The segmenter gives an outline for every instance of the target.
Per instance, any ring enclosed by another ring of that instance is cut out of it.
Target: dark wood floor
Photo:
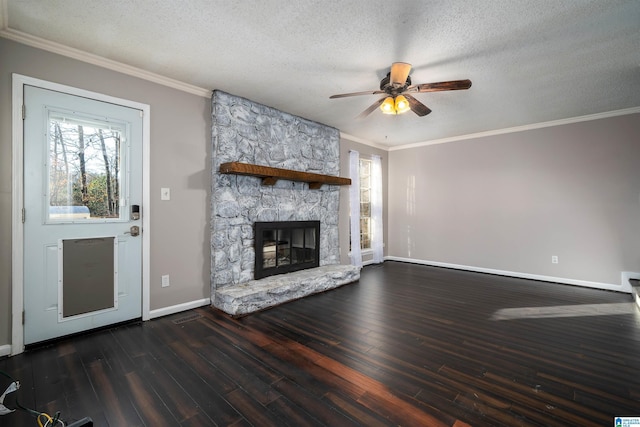
[[[364,267],[360,282],[235,320],[212,309],[203,308],[142,323],[126,325],[66,340],[0,361],[0,368],[22,383],[22,388],[4,401],[10,407],[16,394],[23,405],[54,415],[57,410],[67,422],[90,416],[97,426],[386,426],[390,425],[413,426],[606,426],[613,425],[613,416],[640,416],[640,312],[632,307],[630,295],[503,277],[386,261],[383,265]],[[0,426],[37,426],[35,419],[20,411],[0,417]],[[495,320],[498,310],[506,314],[510,320]],[[3,378],[2,391],[9,384]]]

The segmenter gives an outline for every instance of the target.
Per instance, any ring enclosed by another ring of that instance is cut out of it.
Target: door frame
[[[143,126],[142,145],[142,189],[143,193],[142,236],[142,320],[149,320],[150,316],[150,172],[150,105],[107,95],[13,73],[12,78],[12,287],[12,327],[11,356],[24,352],[24,328],[23,321],[24,299],[24,228],[22,220],[24,201],[24,136],[22,115],[24,100],[24,86],[28,85],[132,108],[141,110]]]

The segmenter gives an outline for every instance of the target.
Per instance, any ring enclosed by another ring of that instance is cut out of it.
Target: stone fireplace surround
[[[308,184],[282,180],[271,186],[263,186],[260,179],[249,176],[219,174],[220,165],[229,162],[240,162],[335,176],[339,175],[339,130],[317,123],[217,90],[212,95],[212,159],[211,238],[211,281],[212,305],[232,315],[245,314],[287,301],[330,289],[358,280],[360,269],[349,265],[339,265],[340,255],[338,229],[339,186],[326,185],[311,191]],[[253,280],[255,256],[253,228],[255,221],[303,221],[320,220],[320,267],[257,280]]]

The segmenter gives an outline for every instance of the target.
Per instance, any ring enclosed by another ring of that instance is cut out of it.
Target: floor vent
[[[195,320],[203,317],[201,314],[195,313],[171,321],[175,324],[180,324]]]

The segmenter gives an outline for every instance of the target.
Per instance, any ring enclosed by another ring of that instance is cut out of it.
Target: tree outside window
[[[106,219],[120,218],[121,178],[121,145],[123,137],[123,129],[113,126],[109,123],[93,122],[65,115],[51,114],[49,118],[49,159],[48,164],[49,174],[48,191],[50,220]],[[75,208],[84,206],[84,210]]]

